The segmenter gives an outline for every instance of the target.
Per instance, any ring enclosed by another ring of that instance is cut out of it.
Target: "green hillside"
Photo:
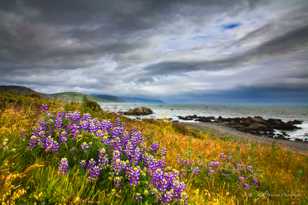
[[[90,100],[99,101],[103,101],[105,100],[92,96],[77,92],[62,92],[60,93],[50,94],[49,96],[52,98],[60,99],[66,101],[72,101],[81,102],[85,97],[89,99]]]

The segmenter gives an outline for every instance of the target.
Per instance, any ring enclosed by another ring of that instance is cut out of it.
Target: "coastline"
[[[255,134],[246,133],[236,130],[236,129],[220,125],[213,123],[197,122],[199,123],[191,122],[175,122],[190,128],[196,129],[201,131],[213,133],[216,137],[221,137],[219,138],[227,137],[225,136],[231,137],[236,140],[251,142],[255,142],[268,145],[275,144],[293,151],[297,153],[299,153],[308,156],[308,143],[299,142],[295,141],[291,141],[280,139],[275,139],[263,136],[253,135]]]

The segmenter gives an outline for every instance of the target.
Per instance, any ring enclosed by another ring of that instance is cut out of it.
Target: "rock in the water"
[[[150,108],[144,107],[138,107],[136,108],[130,109],[126,112],[123,113],[126,115],[138,115],[136,116],[143,115],[148,115],[153,114],[153,112]]]

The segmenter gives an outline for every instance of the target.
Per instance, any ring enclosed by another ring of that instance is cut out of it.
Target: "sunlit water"
[[[101,107],[105,110],[112,112],[124,112],[131,108],[142,106],[150,107],[154,112],[154,114],[143,117],[144,118],[162,119],[163,118],[171,118],[174,120],[178,120],[178,116],[183,116],[190,115],[194,114],[202,116],[212,116],[219,117],[217,116],[228,117],[238,117],[257,116],[261,116],[265,118],[278,118],[284,120],[284,121],[295,120],[295,119],[304,121],[302,125],[297,125],[303,129],[296,130],[288,133],[293,141],[295,138],[302,139],[308,138],[308,106],[285,106],[263,105],[186,105],[158,104],[129,103],[128,103],[100,103]]]

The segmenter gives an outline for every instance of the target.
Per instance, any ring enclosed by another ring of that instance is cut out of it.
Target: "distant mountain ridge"
[[[0,84],[0,92],[6,91],[13,92],[20,95],[37,95],[43,97],[59,99],[67,101],[82,101],[83,98],[86,97],[90,100],[96,101],[99,102],[130,102],[151,103],[163,103],[163,101],[156,99],[140,97],[135,97],[117,96],[102,94],[86,94],[79,92],[62,92],[50,94],[46,94],[44,93],[38,92],[30,88],[22,86],[9,85],[5,85],[1,86]]]

